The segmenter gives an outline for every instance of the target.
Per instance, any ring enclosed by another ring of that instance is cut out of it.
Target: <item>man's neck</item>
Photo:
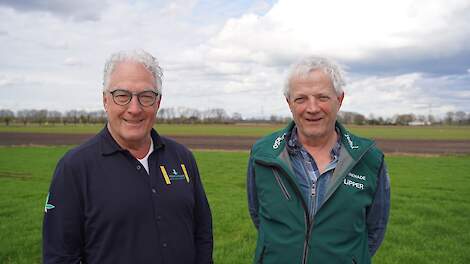
[[[338,134],[334,129],[332,134],[331,132],[327,137],[319,138],[308,138],[310,139],[303,138],[299,134],[299,141],[302,145],[309,153],[314,159],[321,174],[327,166],[331,160],[331,152],[336,143],[338,139]]]
[[[321,137],[309,138],[304,136],[299,133],[298,132],[298,137],[299,141],[302,145],[304,148],[313,150],[316,152],[326,151],[330,153],[335,144],[338,139],[338,137],[337,132],[333,129],[332,133],[329,133],[328,135]]]
[[[144,143],[138,144],[140,145],[135,145],[131,144],[126,147],[125,149],[127,149],[131,154],[133,156],[137,159],[141,159],[145,157],[148,153],[150,149],[151,145],[151,141],[149,137],[149,140]]]
[[[150,145],[152,141],[151,139],[151,135],[149,134],[148,136],[141,140],[137,141],[126,141],[122,140],[118,137],[115,135],[113,135],[113,131],[108,127],[108,131],[109,131],[111,135],[120,147],[127,150],[131,153],[131,155],[138,159],[141,159],[146,156],[150,148]]]

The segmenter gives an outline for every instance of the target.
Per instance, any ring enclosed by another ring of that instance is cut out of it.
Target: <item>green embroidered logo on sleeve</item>
[[[55,206],[49,203],[50,195],[50,193],[48,193],[46,200],[45,206],[44,210],[46,214],[47,213],[49,209],[50,210],[55,208]]]

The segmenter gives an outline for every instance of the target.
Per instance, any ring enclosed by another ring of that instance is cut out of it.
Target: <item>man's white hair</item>
[[[162,70],[158,63],[157,59],[147,52],[143,50],[130,50],[126,51],[120,51],[113,54],[109,57],[105,64],[104,70],[103,81],[103,92],[107,90],[110,77],[114,69],[117,64],[122,62],[129,61],[133,62],[140,63],[152,74],[156,82],[155,90],[160,96],[162,93],[162,77],[163,75]]]
[[[283,88],[283,92],[285,97],[289,99],[290,92],[290,88],[291,81],[295,78],[302,78],[306,77],[309,73],[315,70],[320,70],[324,72],[330,79],[333,85],[334,90],[339,97],[343,92],[343,88],[345,85],[344,72],[341,68],[339,64],[328,58],[322,57],[311,56],[302,59],[296,63],[292,65]]]

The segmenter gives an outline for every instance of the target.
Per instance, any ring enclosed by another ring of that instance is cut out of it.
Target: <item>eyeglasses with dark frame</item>
[[[127,90],[119,89],[117,89],[112,91],[108,91],[112,96],[113,100],[117,105],[124,106],[128,104],[129,104],[132,99],[133,96],[136,96],[140,105],[147,107],[154,105],[159,95],[157,92],[148,90],[137,93],[133,93]]]

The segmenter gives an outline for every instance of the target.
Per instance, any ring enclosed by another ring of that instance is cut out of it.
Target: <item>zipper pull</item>
[[[315,185],[316,184],[312,185],[311,191],[311,195],[314,196],[315,196],[316,192],[316,188]]]

